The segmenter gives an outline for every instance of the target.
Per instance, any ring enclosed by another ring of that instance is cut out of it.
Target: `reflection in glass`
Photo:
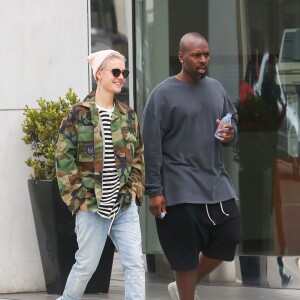
[[[91,0],[90,4],[91,12],[91,52],[94,52],[107,49],[113,49],[119,52],[125,56],[128,64],[128,30],[127,25],[128,23],[127,16],[125,12],[125,0]],[[129,93],[128,89],[129,85],[129,77],[125,82],[121,93],[115,96],[117,99],[128,104],[129,102]],[[92,90],[96,89],[96,83],[93,77],[92,80]]]
[[[287,257],[279,256],[240,256],[239,259],[236,259],[237,281],[242,283],[247,286],[256,286],[272,288],[294,288],[298,289],[300,285],[300,256],[291,256]]]
[[[135,8],[136,60],[138,112],[140,117],[147,98],[154,86],[165,78],[176,74],[180,68],[177,57],[179,38],[188,31],[197,31],[207,37],[210,46],[212,60],[209,69],[209,75],[222,83],[239,111],[239,142],[233,151],[224,150],[226,167],[239,194],[239,204],[241,209],[244,240],[239,247],[236,260],[237,281],[247,285],[281,288],[300,288],[300,238],[298,233],[300,225],[300,107],[299,103],[300,97],[300,0],[283,1],[279,0],[225,0],[197,0],[191,1],[171,0],[135,0]],[[154,224],[146,234],[148,251],[153,253],[161,250],[153,234],[156,230]]]
[[[272,5],[265,6],[262,1],[247,1],[240,5],[240,33],[239,40],[241,52],[240,61],[242,75],[246,71],[240,83],[239,100],[236,105],[239,113],[239,141],[235,149],[235,160],[239,166],[239,182],[240,204],[242,215],[244,240],[239,250],[241,254],[263,254],[296,255],[300,253],[300,240],[297,236],[295,228],[299,227],[300,218],[300,200],[298,195],[300,191],[299,162],[300,150],[299,146],[300,136],[299,108],[300,66],[300,37],[299,29],[287,20],[287,15],[292,16],[295,24],[299,24],[299,18],[294,11],[295,7],[300,8],[300,3],[295,1],[288,2],[272,1]],[[280,15],[279,11],[286,13]]]

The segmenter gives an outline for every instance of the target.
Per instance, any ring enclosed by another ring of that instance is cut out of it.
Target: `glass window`
[[[224,151],[226,166],[238,193],[243,223],[242,227],[244,239],[239,247],[238,254],[249,254],[296,255],[300,253],[300,240],[296,230],[300,225],[300,125],[299,120],[300,104],[300,1],[296,0],[228,0],[224,1],[212,0],[191,0],[187,1],[175,0],[135,0],[136,26],[136,61],[138,112],[141,116],[147,98],[152,89],[162,80],[179,72],[180,66],[177,58],[178,44],[182,35],[190,31],[197,31],[207,38],[211,52],[211,61],[208,75],[220,81],[228,92],[239,113],[239,141],[234,149]]]
[[[125,0],[90,0],[91,18],[91,52],[94,52],[107,49],[113,49],[118,51],[126,57],[127,67],[129,67],[129,52],[128,39],[131,28],[131,22],[129,10]],[[125,82],[121,93],[115,96],[117,99],[126,103],[129,104],[129,83],[130,77]],[[96,89],[96,83],[93,77],[92,80],[92,90]]]

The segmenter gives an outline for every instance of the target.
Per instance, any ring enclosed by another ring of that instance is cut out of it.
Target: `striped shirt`
[[[113,109],[105,109],[98,106],[102,127],[102,132],[104,148],[103,155],[104,155],[103,160],[102,187],[102,196],[97,212],[100,215],[105,218],[112,218],[119,210],[119,203],[117,202],[117,198],[120,186],[120,182],[119,177],[116,166],[114,151],[113,147],[111,127],[111,121]]]

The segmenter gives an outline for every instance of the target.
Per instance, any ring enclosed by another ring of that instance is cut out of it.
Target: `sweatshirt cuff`
[[[161,188],[158,188],[156,189],[147,190],[146,188],[145,195],[147,195],[149,197],[160,196],[158,195],[163,195],[163,189]]]

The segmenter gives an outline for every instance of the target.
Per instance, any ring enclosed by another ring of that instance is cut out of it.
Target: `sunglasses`
[[[129,74],[129,70],[126,69],[122,70],[121,70],[117,68],[113,69],[111,69],[111,71],[113,75],[113,76],[117,78],[118,77],[122,74],[122,75],[124,78],[125,79],[127,78]],[[104,70],[109,70],[107,69],[101,69]]]

